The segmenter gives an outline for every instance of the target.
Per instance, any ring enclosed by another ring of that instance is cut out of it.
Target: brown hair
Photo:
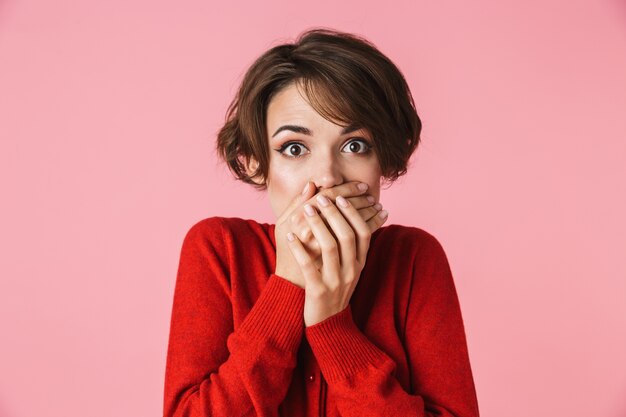
[[[409,158],[418,146],[422,126],[408,85],[400,70],[368,40],[356,35],[325,28],[314,28],[302,32],[294,43],[286,43],[273,47],[257,58],[245,74],[236,96],[227,109],[225,125],[218,132],[216,150],[238,179],[262,190],[267,188],[266,180],[269,168],[269,147],[266,128],[266,110],[273,96],[279,91],[293,83],[303,87],[309,104],[323,117],[336,124],[354,124],[366,128],[372,135],[374,150],[377,154],[383,177],[392,182],[406,173]],[[252,156],[259,163],[255,170],[249,176],[246,169]],[[252,180],[258,176],[264,179],[260,185]]]

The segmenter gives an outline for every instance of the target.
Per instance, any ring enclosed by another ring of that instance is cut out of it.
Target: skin
[[[313,181],[318,190],[330,188],[348,181],[359,181],[368,184],[368,193],[379,201],[381,173],[379,162],[375,152],[363,153],[365,145],[353,139],[355,150],[351,150],[348,145],[348,139],[360,137],[371,142],[371,137],[366,130],[360,130],[341,136],[340,133],[343,127],[326,120],[313,109],[302,96],[294,84],[279,92],[268,105],[266,124],[270,147],[270,166],[268,176],[268,194],[272,209],[276,217],[280,216],[293,197],[301,192],[307,180]],[[283,131],[272,137],[275,131],[282,125],[297,125],[309,128],[313,133],[313,137],[290,131]],[[304,145],[291,145],[280,154],[274,150],[291,140],[300,142]],[[292,158],[299,153],[300,158]]]
[[[379,201],[382,176],[377,154],[367,146],[373,144],[370,134],[365,128],[342,134],[343,126],[325,119],[310,106],[296,85],[292,84],[275,95],[269,104],[266,116],[267,136],[269,140],[270,154],[267,190],[272,209],[277,219],[275,232],[277,245],[276,273],[305,289],[304,321],[306,326],[311,326],[341,311],[347,307],[365,262],[371,234],[386,221],[386,216],[380,216],[382,205],[373,205]],[[285,125],[296,125],[310,129],[310,135],[290,130],[283,130],[275,135],[276,130]],[[367,184],[366,192],[357,188],[359,183]],[[340,203],[348,204],[344,208]]]

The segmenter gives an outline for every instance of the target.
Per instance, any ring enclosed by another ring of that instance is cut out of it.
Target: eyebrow
[[[285,130],[293,131],[294,132],[304,134],[309,136],[313,136],[313,132],[309,129],[305,127],[296,125],[284,125],[279,127],[272,136],[272,138],[282,131]],[[347,126],[342,130],[340,134],[343,135],[348,134],[357,130],[361,129],[361,126],[354,124],[352,124]]]

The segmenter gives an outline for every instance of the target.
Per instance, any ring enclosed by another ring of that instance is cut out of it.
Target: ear
[[[249,160],[245,163],[246,171],[247,176],[251,176],[258,167],[259,163],[252,155]],[[252,181],[258,184],[263,184],[263,180],[261,179],[261,175],[256,176],[258,177],[252,177]]]

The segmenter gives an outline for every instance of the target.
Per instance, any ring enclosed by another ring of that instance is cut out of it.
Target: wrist
[[[304,283],[292,278],[293,274],[292,274],[286,270],[284,270],[280,268],[276,268],[274,272],[274,274],[288,281],[302,289],[304,289],[305,288]]]
[[[324,301],[316,299],[305,292],[304,312],[304,317],[305,327],[313,326],[322,322],[340,313],[345,311],[349,304],[347,303],[341,305],[337,304],[333,305],[327,301]]]

